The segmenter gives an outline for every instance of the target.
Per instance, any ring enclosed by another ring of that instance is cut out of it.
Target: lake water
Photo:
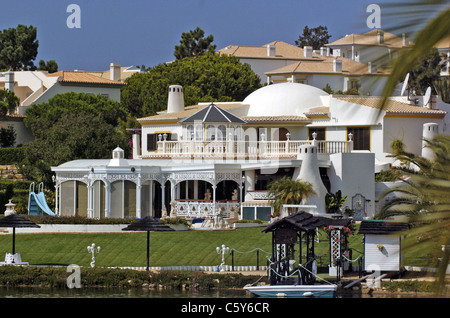
[[[170,289],[125,288],[57,288],[23,287],[0,287],[0,298],[254,298],[243,290],[235,289],[213,290],[192,290]],[[365,292],[348,290],[350,291],[338,292],[335,298],[424,298],[423,294],[419,295],[412,293],[405,294],[385,293],[375,293],[370,295]]]

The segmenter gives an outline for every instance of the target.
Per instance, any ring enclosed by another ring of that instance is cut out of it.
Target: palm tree
[[[311,184],[307,182],[298,181],[286,176],[279,179],[272,181],[268,186],[269,201],[270,205],[274,208],[274,216],[279,216],[284,204],[299,204],[310,195],[317,193],[313,189]]]
[[[415,65],[420,60],[429,53],[433,46],[448,36],[450,28],[450,8],[447,0],[412,0],[407,2],[389,3],[382,6],[389,10],[387,14],[383,14],[383,19],[394,21],[394,26],[390,29],[413,34],[414,47],[400,51],[397,58],[393,61],[391,72],[383,93],[383,100],[380,109],[383,109],[396,86]]]
[[[393,193],[397,195],[385,203],[375,217],[379,219],[402,215],[407,217],[412,228],[406,233],[416,238],[414,245],[409,247],[419,248],[425,244],[430,244],[439,251],[438,262],[438,284],[441,291],[445,283],[445,274],[449,260],[450,250],[450,135],[439,135],[431,140],[426,140],[427,146],[433,151],[434,159],[430,160],[401,150],[392,156],[402,162],[402,166],[398,168],[403,174],[402,185],[390,189],[384,193],[380,199],[386,198],[389,194]]]
[[[444,286],[445,273],[449,260],[449,245],[450,241],[449,230],[449,173],[450,169],[449,152],[449,136],[441,136],[428,142],[428,146],[434,151],[436,159],[432,162],[428,161],[421,157],[403,152],[396,153],[395,157],[404,163],[408,162],[417,169],[411,170],[403,168],[406,177],[404,187],[396,189],[403,197],[392,200],[385,205],[378,214],[379,218],[405,213],[413,227],[408,233],[422,237],[428,237],[436,242],[443,242],[445,247],[440,260],[437,278],[440,287]],[[450,7],[447,0],[411,0],[407,2],[386,3],[382,6],[389,11],[383,13],[383,20],[392,22],[391,31],[398,31],[412,35],[413,47],[401,51],[391,65],[391,74],[384,88],[382,101],[379,110],[383,110],[396,86],[415,65],[420,60],[429,53],[434,46],[449,35],[450,25]]]

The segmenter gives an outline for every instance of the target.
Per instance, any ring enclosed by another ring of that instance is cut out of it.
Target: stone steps
[[[24,179],[23,175],[18,172],[19,168],[15,165],[0,165],[0,178],[5,179],[20,180],[24,180]]]

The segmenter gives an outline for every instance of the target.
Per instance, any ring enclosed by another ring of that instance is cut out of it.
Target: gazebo
[[[339,219],[333,219],[321,216],[315,216],[303,210],[272,223],[265,228],[263,232],[272,232],[272,253],[270,267],[270,281],[271,285],[290,283],[288,280],[297,279],[296,284],[303,285],[314,283],[315,277],[313,274],[316,270],[315,254],[314,249],[314,237],[317,228],[331,225],[337,227],[349,225],[353,220],[347,218]],[[294,272],[295,254],[295,245],[298,244],[298,268],[299,274],[298,278],[291,278]]]
[[[0,227],[7,227],[13,229],[12,236],[12,253],[7,253],[5,258],[5,262],[1,263],[10,264],[18,264],[16,265],[25,264],[29,264],[21,261],[21,257],[19,253],[16,254],[15,247],[15,228],[29,228],[33,227],[36,228],[40,228],[40,226],[31,221],[24,217],[16,213],[13,213],[0,219]]]
[[[124,231],[147,231],[147,265],[146,270],[149,271],[150,241],[150,231],[158,232],[163,231],[175,231],[171,227],[159,221],[152,217],[148,216],[135,222],[122,229]]]

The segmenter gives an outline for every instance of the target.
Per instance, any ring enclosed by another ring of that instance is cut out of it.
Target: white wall
[[[378,266],[380,271],[398,271],[400,267],[400,237],[396,234],[387,235],[383,235],[365,234],[365,270],[372,269],[375,269],[371,266]],[[379,250],[377,245],[383,245],[383,249]]]
[[[397,139],[402,140],[405,145],[406,151],[420,156],[422,152],[423,124],[428,123],[435,123],[439,124],[439,132],[442,133],[443,129],[443,120],[435,118],[423,118],[401,117],[384,117],[383,148],[383,152],[391,152],[391,145],[393,140]]]
[[[366,200],[371,200],[366,202],[367,208],[367,217],[373,217],[375,213],[375,182],[374,178],[375,174],[375,157],[373,153],[366,152],[360,151],[362,152],[342,153],[334,154],[330,155],[331,167],[328,173],[331,185],[331,193],[335,193],[340,189],[343,195],[347,195],[347,201],[343,207],[344,211],[346,206],[352,210],[352,199],[355,195],[360,194],[365,197]]]
[[[176,123],[177,124],[155,125],[147,125],[143,124],[142,126],[141,141],[141,155],[144,156],[148,155],[148,154],[152,153],[147,150],[147,135],[149,134],[153,134],[163,132],[169,132],[176,135],[177,140],[180,140],[180,136],[182,135],[182,127],[180,124]]]
[[[269,58],[265,59],[263,58],[259,59],[253,58],[240,58],[240,62],[244,64],[246,63],[250,65],[251,69],[259,76],[261,80],[261,84],[267,83],[267,77],[265,73],[291,64],[298,61],[293,60],[274,58]]]

